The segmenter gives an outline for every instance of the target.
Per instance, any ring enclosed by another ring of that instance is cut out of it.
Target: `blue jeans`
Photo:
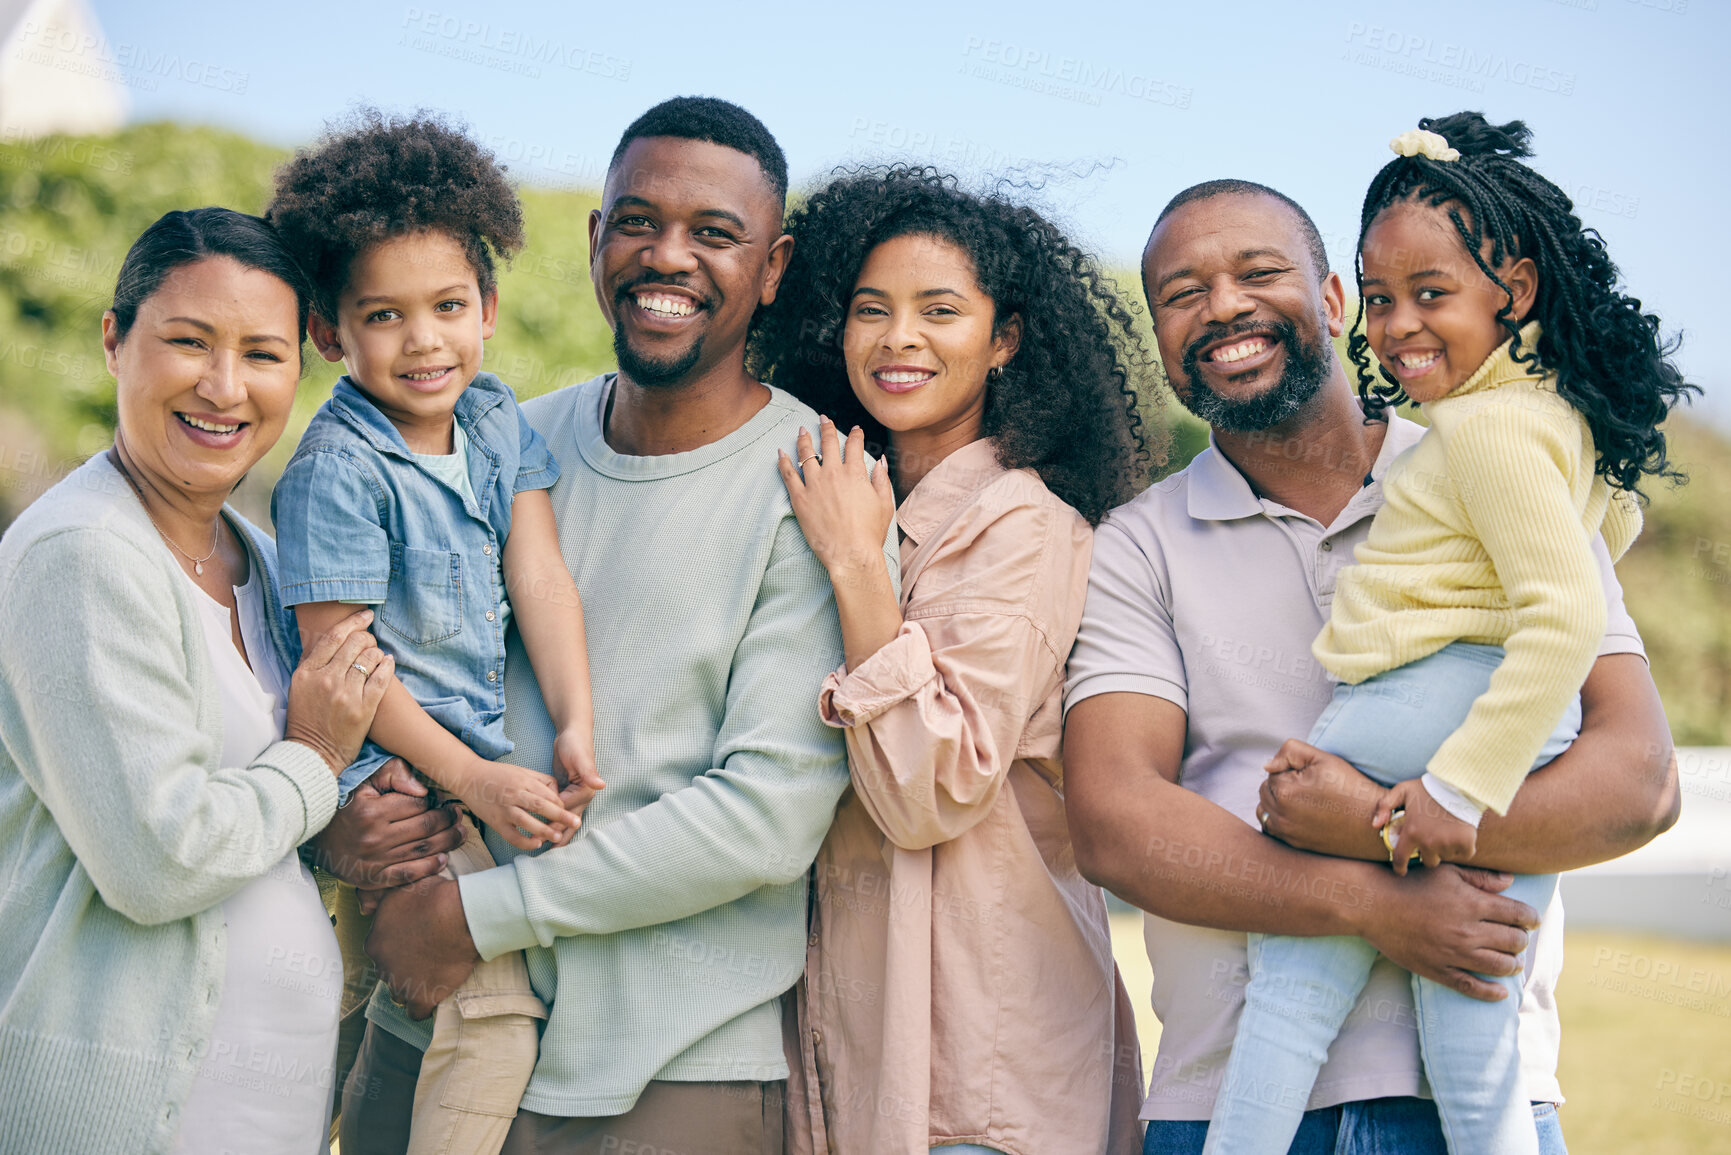
[[[1233,1048],[1214,1111],[1206,1153],[1283,1152],[1297,1134],[1311,1090],[1330,1046],[1365,985],[1377,952],[1367,941],[1349,936],[1304,937],[1248,935],[1249,982]],[[1483,1002],[1415,974],[1413,988],[1422,1055],[1450,1151],[1458,1155],[1537,1155],[1537,1141],[1521,1081],[1516,1029],[1524,975],[1491,978],[1509,992],[1501,1002]],[[1310,743],[1341,756],[1384,785],[1419,776],[1440,744],[1459,726],[1503,659],[1502,647],[1454,643],[1431,655],[1353,686],[1340,685],[1310,734]],[[1544,911],[1555,893],[1556,875],[1518,875],[1504,894]],[[1533,769],[1568,747],[1580,728],[1578,697],[1545,745]]]
[[[1426,1100],[1402,1097],[1361,1101],[1306,1112],[1287,1155],[1442,1155],[1446,1148],[1434,1103]],[[1209,1129],[1208,1121],[1172,1121],[1150,1120],[1145,1136],[1144,1155],[1200,1155]],[[1540,1155],[1568,1155],[1555,1105],[1548,1103],[1534,1103],[1532,1111]]]

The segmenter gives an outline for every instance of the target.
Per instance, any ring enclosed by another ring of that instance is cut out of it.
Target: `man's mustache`
[[[1286,340],[1287,334],[1282,331],[1282,326],[1265,322],[1243,321],[1213,329],[1200,336],[1186,347],[1183,354],[1184,361],[1191,364],[1199,363],[1202,350],[1209,346],[1228,339],[1255,336],[1265,336],[1277,341]]]

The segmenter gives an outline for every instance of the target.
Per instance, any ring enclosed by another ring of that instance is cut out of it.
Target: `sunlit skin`
[[[385,240],[360,253],[351,264],[347,283],[338,298],[336,323],[315,315],[309,319],[309,333],[324,359],[343,362],[351,379],[396,427],[412,451],[427,454],[452,453],[452,412],[457,399],[482,367],[483,342],[494,334],[497,314],[497,293],[482,295],[474,268],[460,243],[446,232],[427,230]]]
[[[1380,364],[1398,379],[1409,396],[1420,403],[1441,399],[1466,382],[1509,337],[1496,315],[1510,300],[1516,320],[1525,320],[1537,291],[1536,268],[1530,258],[1505,259],[1496,272],[1509,291],[1498,286],[1473,260],[1448,214],[1449,207],[1406,201],[1389,206],[1374,219],[1361,246],[1367,339]],[[1397,810],[1404,812],[1391,852],[1397,873],[1404,873],[1412,856],[1430,867],[1442,861],[1468,861],[1476,851],[1477,829],[1440,808],[1416,778],[1395,784],[1378,802],[1372,823],[1381,828]]]
[[[843,336],[843,355],[852,389],[868,412],[888,430],[891,469],[866,470],[863,433],[857,427],[842,446],[838,432],[826,418],[820,423],[817,461],[809,432],[802,429],[795,445],[801,467],[784,452],[778,464],[807,541],[828,570],[836,595],[849,670],[893,639],[904,620],[881,555],[898,494],[906,496],[930,470],[951,453],[981,437],[989,371],[1009,363],[1019,345],[1020,317],[999,318],[995,302],[979,288],[971,257],[950,241],[912,234],[883,242],[866,255],[850,301]]]
[[[298,305],[294,292],[282,279],[224,256],[212,256],[175,268],[138,308],[131,328],[122,340],[113,311],[103,314],[102,332],[106,366],[115,379],[118,422],[111,458],[131,481],[159,533],[179,549],[171,551],[189,579],[230,612],[232,645],[246,658],[233,591],[250,579],[246,550],[220,509],[244,475],[274,446],[286,427],[301,372]],[[372,614],[349,607],[310,641],[293,683],[284,735],[316,749],[336,771],[350,761],[382,689],[347,673],[357,663],[371,669],[392,667],[366,630]]]
[[[781,229],[784,205],[753,156],[707,142],[650,136],[633,141],[608,174],[601,207],[589,220],[591,275],[603,317],[635,354],[663,364],[680,361],[701,342],[692,364],[672,379],[645,386],[620,367],[602,432],[611,448],[623,454],[645,456],[685,452],[713,442],[739,428],[767,403],[771,393],[745,369],[745,343],[754,309],[772,302],[794,243]],[[441,996],[464,981],[478,959],[456,883],[431,877],[392,892],[379,906],[368,948],[393,990],[418,1018],[430,1015]],[[653,295],[678,302],[675,310],[645,308]]]
[[[772,302],[794,243],[781,229],[783,205],[754,157],[723,145],[668,137],[647,137],[634,140],[608,175],[601,208],[591,213],[589,228],[592,279],[602,316],[636,357],[660,364],[682,364],[696,349],[695,360],[672,380],[645,385],[621,365],[606,427],[608,444],[623,454],[648,455],[688,451],[733,432],[768,401],[769,391],[744,368],[745,341],[755,309]]]
[[[232,606],[232,588],[248,580],[247,556],[239,540],[218,514],[236,485],[281,436],[291,411],[301,369],[297,302],[293,291],[280,278],[218,255],[171,270],[158,289],[140,305],[126,339],[120,339],[113,311],[103,314],[102,333],[107,368],[117,381],[118,424],[113,452],[121,468],[132,479],[160,532],[186,553],[176,555],[191,579],[220,602]],[[216,551],[198,575],[186,554],[203,559],[215,540]],[[194,428],[193,420],[221,431]]]
[[[1174,389],[1183,397],[1190,386],[1182,368],[1185,349],[1203,341],[1197,367],[1212,390],[1228,398],[1249,398],[1272,390],[1284,371],[1287,352],[1270,325],[1280,319],[1317,338],[1339,336],[1345,323],[1345,291],[1337,274],[1317,276],[1299,223],[1285,204],[1264,195],[1233,193],[1193,202],[1175,210],[1153,230],[1143,256],[1142,275],[1162,362]],[[1281,427],[1249,433],[1215,430],[1215,443],[1260,494],[1329,525],[1355,494],[1380,449],[1385,425],[1366,425],[1345,370],[1335,360],[1328,380],[1306,410]],[[1220,351],[1243,345],[1248,336],[1260,338],[1265,347],[1231,362],[1215,362]],[[1337,463],[1334,469],[1292,468],[1299,461]]]
[[[1019,344],[1020,318],[1013,316],[999,320],[995,302],[977,286],[972,259],[955,243],[929,236],[906,235],[881,243],[865,258],[852,296],[843,335],[843,355],[852,389],[864,408],[889,431],[895,491],[905,496],[934,465],[956,449],[980,438],[986,402],[988,372],[1010,362]]]
[[[1473,260],[1448,215],[1448,207],[1404,201],[1383,209],[1367,230],[1361,250],[1367,339],[1380,364],[1399,381],[1410,398],[1421,403],[1444,397],[1465,382],[1510,336],[1496,315],[1511,299],[1515,320],[1524,321],[1531,310],[1537,289],[1537,271],[1531,258],[1505,259],[1496,272],[1509,291],[1505,292]]]
[[[561,660],[585,652],[577,595],[558,552],[550,499],[543,490],[518,493],[512,501],[513,527],[503,554],[504,574],[537,675],[557,729],[555,763],[573,788],[563,795],[554,776],[481,757],[432,719],[400,682],[392,678],[369,734],[376,743],[405,759],[459,799],[506,840],[523,849],[568,842],[578,828],[581,792],[603,786],[593,763],[592,713],[586,662]],[[393,424],[414,453],[443,455],[453,452],[453,408],[482,366],[484,344],[496,328],[497,294],[482,294],[470,257],[455,238],[439,230],[424,230],[373,245],[355,257],[339,299],[336,324],[315,316],[308,323],[315,344],[329,361],[342,360],[352,380]],[[315,634],[350,608],[334,601],[296,606],[302,631]],[[521,596],[524,589],[559,589],[563,597]]]

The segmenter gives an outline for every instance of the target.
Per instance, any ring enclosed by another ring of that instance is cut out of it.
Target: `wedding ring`
[[[362,673],[364,677],[370,677],[371,671],[359,663],[354,663],[352,668]]]
[[[820,453],[814,453],[802,459],[798,462],[798,467],[802,468],[805,463],[812,460],[816,460],[821,464],[822,459]]]

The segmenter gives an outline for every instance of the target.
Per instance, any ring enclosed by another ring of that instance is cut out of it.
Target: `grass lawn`
[[[1560,1080],[1569,1101],[1560,1111],[1571,1155],[1683,1155],[1731,1154],[1731,945],[1581,930],[1567,934],[1566,963],[1558,991],[1563,1033]],[[1112,915],[1115,955],[1136,1006],[1145,1070],[1150,1066],[1161,1028],[1146,1004],[1152,975],[1142,939],[1139,915]]]

